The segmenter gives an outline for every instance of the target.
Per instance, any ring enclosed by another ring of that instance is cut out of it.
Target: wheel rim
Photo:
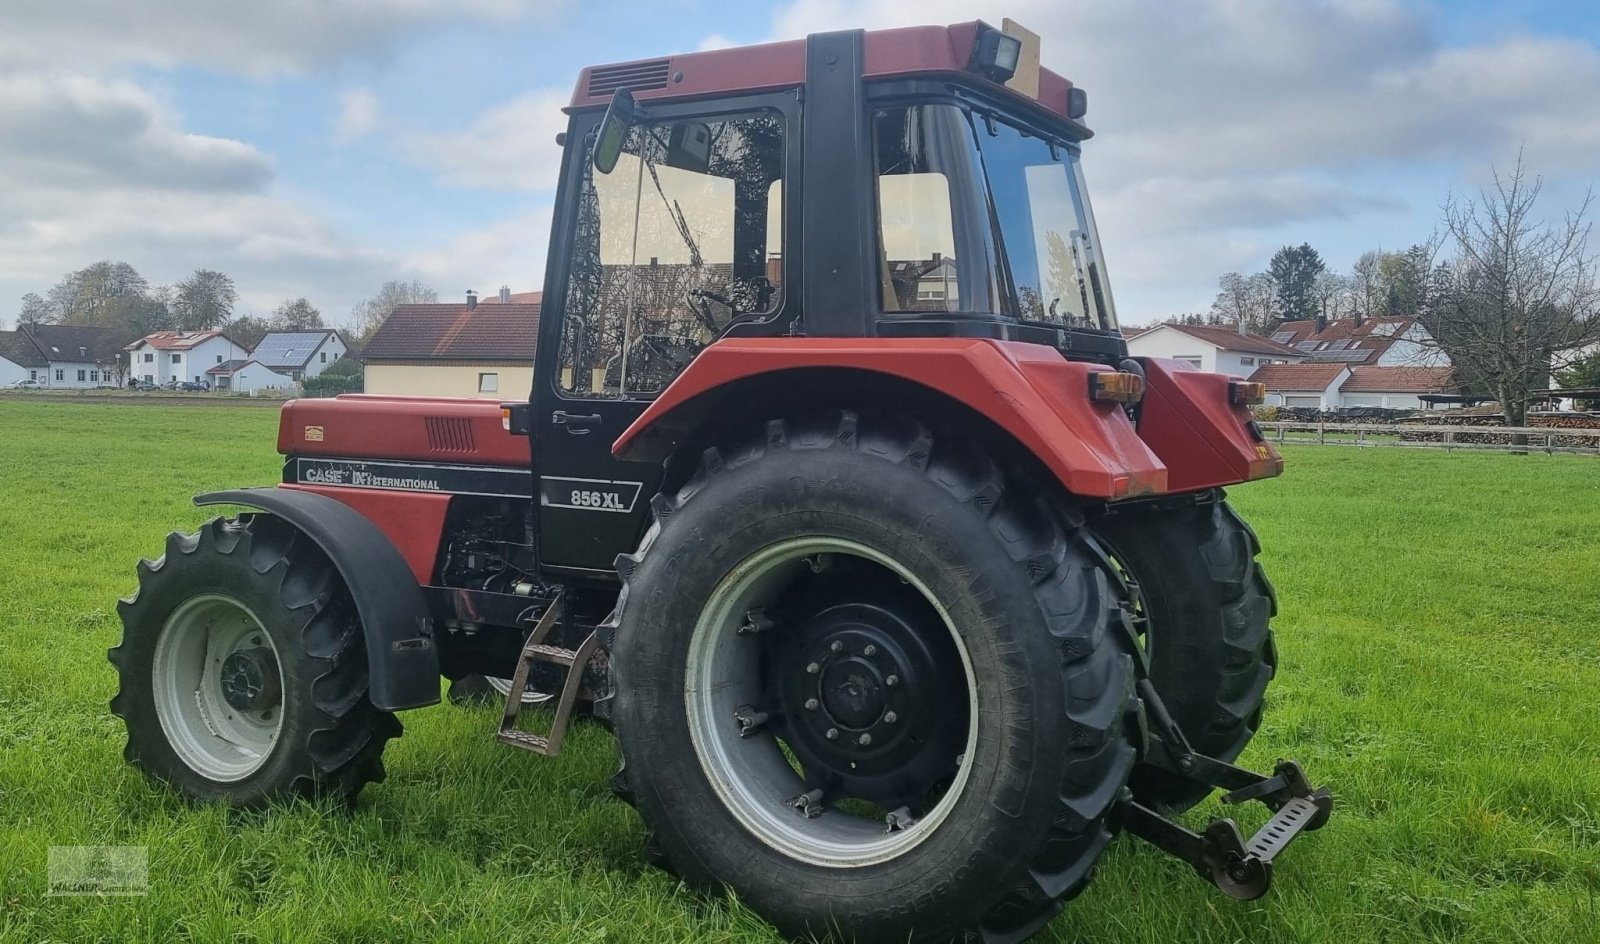
[[[867,546],[841,539],[810,537],[785,541],[758,552],[733,569],[711,594],[693,631],[687,656],[685,708],[694,749],[714,791],[742,825],[766,844],[797,860],[828,867],[859,867],[897,858],[931,836],[959,802],[971,773],[976,741],[976,685],[969,655],[948,614],[923,583],[899,562]]]
[[[488,685],[499,694],[504,697],[509,695],[511,687],[511,680],[506,678],[486,676],[485,680]],[[541,704],[548,701],[552,698],[551,694],[529,690],[525,690],[521,700],[523,705],[534,704]]]
[[[273,642],[254,613],[240,601],[221,594],[205,594],[186,601],[171,614],[163,626],[155,648],[152,671],[155,712],[169,744],[184,764],[212,781],[231,782],[248,778],[265,763],[281,732],[283,708],[281,662]]]

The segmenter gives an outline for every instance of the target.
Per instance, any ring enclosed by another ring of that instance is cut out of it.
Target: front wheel
[[[1096,531],[1124,575],[1149,662],[1152,684],[1192,747],[1203,754],[1231,762],[1240,755],[1261,724],[1267,687],[1276,670],[1277,656],[1269,623],[1277,608],[1272,588],[1256,559],[1260,549],[1256,536],[1216,491],[1184,509],[1118,515],[1096,523]],[[1194,806],[1210,794],[1212,788],[1150,765],[1140,765],[1130,782],[1137,799],[1150,805],[1177,812]]]
[[[751,437],[708,452],[690,482],[654,503],[655,521],[638,554],[618,559],[625,587],[612,621],[613,720],[626,766],[618,781],[654,833],[653,844],[670,867],[699,888],[728,887],[780,928],[797,935],[839,932],[847,939],[944,939],[976,930],[993,939],[1020,939],[1038,928],[1083,886],[1112,833],[1112,810],[1136,759],[1139,722],[1132,686],[1132,637],[1111,576],[1097,563],[1076,523],[1057,518],[1027,481],[1008,478],[974,450],[939,447],[918,423],[841,413],[814,420],[774,421]]]
[[[192,535],[171,534],[164,557],[140,564],[138,591],[118,606],[125,627],[121,644],[108,652],[121,686],[110,707],[127,725],[126,759],[196,800],[222,800],[239,807],[259,808],[278,798],[314,795],[353,796],[364,784],[384,778],[381,755],[385,742],[402,731],[394,715],[378,710],[368,701],[366,652],[355,606],[331,562],[307,538],[277,518],[261,515],[235,521],[213,519]]]

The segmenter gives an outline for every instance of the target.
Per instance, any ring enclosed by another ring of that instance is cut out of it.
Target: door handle
[[[566,427],[568,433],[572,435],[586,435],[594,428],[601,424],[602,418],[599,413],[587,414],[571,414],[565,411],[555,411],[552,415],[552,421],[553,425]]]

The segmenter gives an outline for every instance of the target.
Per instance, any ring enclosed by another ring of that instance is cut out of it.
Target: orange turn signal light
[[[1103,371],[1089,373],[1089,393],[1092,400],[1127,404],[1140,402],[1145,391],[1145,379],[1134,373],[1115,371]]]
[[[1229,383],[1229,404],[1249,406],[1264,404],[1266,396],[1266,387],[1264,383],[1235,381]]]

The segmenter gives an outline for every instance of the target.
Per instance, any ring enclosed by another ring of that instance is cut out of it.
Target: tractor
[[[785,934],[860,940],[1026,939],[1081,891],[1112,838],[1124,830],[1182,859],[1226,894],[1248,900],[1266,892],[1278,853],[1329,818],[1333,798],[1288,760],[1263,775],[1233,764],[1258,728],[1277,658],[1269,623],[1277,608],[1253,532],[1227,504],[1222,488],[1280,474],[1284,463],[1251,418],[1263,387],[1170,360],[1128,357],[1081,168],[1086,92],[1039,64],[1038,37],[1009,22],[815,34],[800,40],[591,67],[582,71],[568,109],[530,396],[523,402],[365,394],[290,401],[281,410],[282,484],[199,495],[196,504],[242,509],[166,540],[164,556],[141,562],[113,662],[130,762],[191,798],[253,809],[299,795],[350,798],[383,775],[382,750],[402,729],[396,713],[440,702],[441,680],[503,679],[497,740],[552,756],[578,713],[613,731],[622,761],[611,787],[644,821],[647,857],[697,890],[733,892]],[[1225,802],[1261,801],[1271,813],[1252,836],[1225,817],[1196,832],[1176,818],[1220,787]]]

